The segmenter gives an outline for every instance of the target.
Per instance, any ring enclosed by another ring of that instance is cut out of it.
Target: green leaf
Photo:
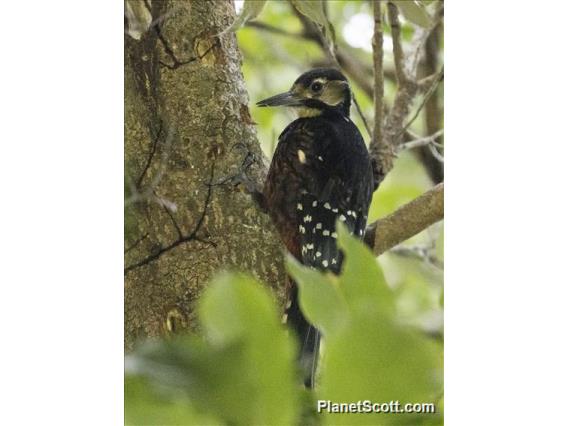
[[[306,16],[315,23],[319,25],[325,29],[325,34],[328,39],[331,39],[333,32],[331,25],[326,16],[324,12],[324,0],[291,0],[292,3],[296,10]]]
[[[354,310],[369,311],[377,310],[390,316],[394,313],[394,300],[392,292],[386,283],[384,276],[374,255],[363,242],[350,235],[343,223],[338,222],[336,226],[338,234],[338,244],[345,254],[342,272],[340,278],[340,285],[347,301]]]
[[[248,400],[242,396],[255,391],[248,381],[242,379],[243,368],[248,362],[245,342],[239,340],[220,347],[213,347],[195,336],[182,336],[172,340],[146,344],[132,356],[127,358],[126,365],[134,364],[132,373],[148,378],[156,387],[164,390],[165,396],[169,395],[171,399],[185,395],[190,404],[203,411],[233,422],[242,422],[253,421],[248,412],[241,411]]]
[[[231,31],[235,31],[245,24],[249,21],[257,17],[261,12],[267,0],[245,0],[243,7],[240,14],[236,18],[230,26],[217,35],[222,35]]]
[[[206,424],[211,426],[224,424],[219,419],[212,415],[200,413],[184,398],[179,396],[164,395],[156,390],[145,378],[138,376],[127,376],[125,379],[125,390],[124,394],[125,406],[125,425],[155,425],[159,424],[176,425]]]
[[[369,400],[375,402],[399,401],[403,404],[409,402],[434,402],[441,387],[441,354],[435,344],[407,328],[393,324],[392,319],[384,316],[370,313],[356,316],[353,326],[337,335],[330,336],[325,342],[326,353],[321,374],[321,399],[335,401],[350,401]],[[352,425],[371,424],[368,416],[373,416],[372,424],[419,424],[419,416],[384,414],[329,414],[325,415],[330,424],[339,425],[343,424]]]
[[[338,279],[330,274],[325,275],[313,269],[301,265],[290,255],[287,259],[287,268],[290,274],[299,286],[299,292],[300,306],[302,311],[308,320],[327,335],[334,332],[345,324],[347,319],[347,305],[345,300],[338,287]]]
[[[229,393],[234,398],[242,399],[239,410],[242,418],[246,418],[246,424],[291,424],[296,416],[297,399],[295,369],[295,348],[292,337],[288,335],[281,323],[278,311],[268,291],[251,277],[238,274],[224,274],[216,279],[202,297],[199,314],[206,335],[213,344],[222,345],[241,339],[245,345],[244,350],[245,358],[238,370],[241,382],[248,384],[248,391],[240,395]]]
[[[155,387],[166,390],[170,402],[174,397],[183,398],[200,412],[219,419],[225,424],[247,425],[252,424],[293,424],[299,415],[297,386],[300,380],[296,375],[294,342],[280,323],[276,307],[267,290],[249,276],[225,274],[214,280],[202,296],[197,310],[207,339],[194,336],[179,336],[175,339],[145,344],[127,359],[127,366],[131,364],[129,375],[148,377]],[[189,422],[185,424],[203,424]]]
[[[394,0],[393,3],[395,3],[400,10],[404,17],[413,23],[424,28],[428,28],[431,24],[431,20],[422,3],[414,1],[408,0]]]
[[[412,328],[398,323],[394,297],[373,254],[362,242],[351,236],[343,224],[337,223],[338,242],[345,255],[343,268],[338,287],[334,277],[301,267],[294,262],[289,262],[289,270],[301,287],[300,299],[304,304],[303,309],[310,320],[320,319],[318,326],[328,325],[324,335],[324,351],[321,370],[319,399],[346,402],[365,400],[380,402],[398,401],[402,404],[409,402],[434,402],[441,389],[442,374],[441,351],[439,346]],[[426,419],[426,415],[419,416],[383,414],[373,414],[373,424],[418,424]],[[328,424],[369,424],[369,417],[359,414],[325,413]],[[339,326],[333,316],[337,313],[342,318]]]
[[[271,297],[261,284],[249,277],[241,274],[230,274],[226,273],[216,277],[202,297],[198,311],[206,336],[215,344],[227,343],[247,335],[256,339],[264,333],[280,328],[277,310]],[[259,324],[260,317],[264,320]]]

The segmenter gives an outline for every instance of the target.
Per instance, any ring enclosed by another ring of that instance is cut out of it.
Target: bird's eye
[[[311,90],[314,92],[319,92],[322,88],[322,84],[318,82],[313,82],[311,86]]]

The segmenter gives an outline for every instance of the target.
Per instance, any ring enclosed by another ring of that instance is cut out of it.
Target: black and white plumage
[[[263,191],[264,203],[288,250],[305,265],[339,274],[342,263],[342,255],[337,245],[336,221],[342,221],[351,233],[362,239],[366,225],[368,212],[373,191],[376,187],[370,158],[361,134],[349,117],[351,94],[347,80],[339,71],[332,69],[316,69],[303,74],[297,79],[290,91],[259,102],[260,106],[286,105],[297,109],[301,117],[288,125],[280,136]],[[292,290],[291,304],[287,312],[288,321],[297,332],[301,343],[301,362],[306,373],[305,386],[313,386],[319,347],[319,332],[306,321],[298,305],[296,286]]]

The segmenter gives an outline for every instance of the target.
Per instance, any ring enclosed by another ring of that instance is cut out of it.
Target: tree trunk
[[[250,196],[238,190],[225,179],[238,173],[246,161],[253,161],[247,172],[259,184],[267,171],[248,109],[248,97],[240,68],[241,58],[234,33],[213,37],[229,25],[235,17],[232,1],[155,1],[127,5],[148,8],[139,13],[152,13],[139,40],[130,31],[125,35],[125,347],[130,350],[137,339],[161,335],[179,328],[195,328],[194,302],[212,276],[223,268],[248,271],[274,289],[281,305],[284,298],[285,272],[283,266],[282,248],[269,218],[257,209]],[[132,28],[132,17],[127,24]]]
[[[425,131],[427,135],[431,135],[443,128],[443,101],[441,98],[440,90],[438,87],[432,94],[426,103],[424,108],[425,114]],[[423,77],[434,74],[439,68],[438,60],[439,42],[442,39],[440,26],[430,34],[425,45],[425,54],[421,69]],[[444,165],[434,157],[428,147],[425,146],[418,149],[418,155],[431,179],[433,183],[437,184],[444,181]],[[437,141],[443,144],[443,134]]]

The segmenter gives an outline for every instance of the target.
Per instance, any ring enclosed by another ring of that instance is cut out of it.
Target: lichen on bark
[[[261,183],[266,169],[248,108],[248,97],[240,68],[241,57],[233,32],[215,37],[235,19],[231,1],[184,1],[151,2],[152,25],[138,40],[125,33],[125,286],[125,345],[128,350],[140,339],[165,334],[171,326],[169,319],[176,318],[184,327],[195,328],[194,303],[212,276],[223,269],[248,271],[270,286],[281,305],[284,298],[285,275],[281,245],[268,217],[258,210],[250,197],[229,184],[225,178],[237,174],[246,159],[252,161],[247,176]]]

